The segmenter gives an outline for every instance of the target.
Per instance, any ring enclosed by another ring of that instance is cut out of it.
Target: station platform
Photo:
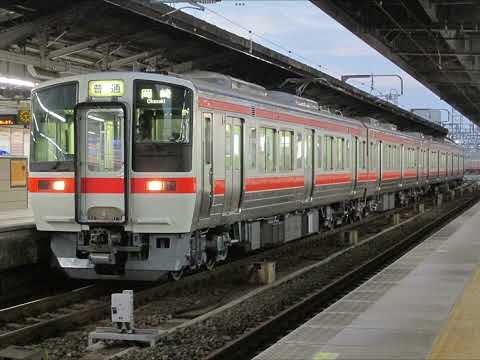
[[[31,209],[17,209],[13,210],[0,210],[0,232],[12,231],[22,229],[33,229],[35,226],[34,222],[33,213]]]
[[[279,360],[402,359],[428,359],[435,360],[480,359],[480,204],[477,204],[372,278],[255,357],[255,360]]]

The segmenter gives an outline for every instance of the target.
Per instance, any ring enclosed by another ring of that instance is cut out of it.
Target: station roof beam
[[[377,50],[413,76],[439,96],[480,126],[480,22],[480,1],[406,0],[361,1],[351,0],[310,0],[315,4]]]
[[[419,131],[435,136],[445,136],[447,130],[410,112],[343,82],[321,71],[316,67],[305,64],[245,38],[236,35],[180,11],[175,11],[165,3],[146,0],[51,0],[47,1],[27,0],[7,0],[8,5],[0,4],[0,10],[12,11],[19,15],[14,21],[0,22],[0,36],[10,33],[18,26],[22,25],[29,29],[21,37],[9,38],[8,46],[0,51],[0,61],[24,66],[33,78],[59,76],[112,69],[117,70],[136,70],[145,69],[178,73],[199,70],[215,71],[264,86],[269,89],[278,89],[295,93],[300,85],[305,90],[303,95],[334,111],[339,110],[346,116],[377,116],[380,120],[395,124],[401,129]],[[296,79],[287,86],[280,88],[286,79]],[[42,20],[42,31],[32,30]],[[51,17],[62,14],[53,21]]]

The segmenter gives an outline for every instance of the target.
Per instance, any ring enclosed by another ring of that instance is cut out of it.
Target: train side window
[[[260,128],[259,131],[258,152],[258,171],[264,172],[265,170],[265,159],[266,147],[265,128]]]
[[[204,144],[205,160],[205,164],[207,165],[211,165],[212,163],[212,121],[213,115],[210,113],[205,113],[203,114],[204,120]]]
[[[311,168],[313,167],[313,135],[309,134],[307,134],[305,140],[305,160],[306,168],[310,169]]]
[[[371,171],[375,170],[377,167],[377,158],[376,145],[374,142],[370,142],[370,151],[368,154],[368,161],[370,168]]]
[[[285,136],[284,132],[286,131],[283,130],[279,131],[278,142],[278,152],[279,150],[278,158],[278,168],[281,172],[285,170],[285,141],[284,136]]]
[[[293,170],[293,149],[292,145],[293,141],[293,132],[284,130],[279,132],[279,155],[278,164],[279,170]]]
[[[332,154],[332,168],[333,170],[337,170],[338,168],[338,161],[337,146],[338,140],[336,137],[332,137],[332,150],[331,148]]]
[[[363,169],[363,153],[362,142],[358,140],[357,141],[357,154],[358,167],[359,169]]]
[[[348,169],[350,169],[351,165],[351,153],[350,140],[346,140],[345,151],[345,156],[346,162],[345,167]]]
[[[383,144],[383,146],[381,146],[382,150],[382,166],[383,170],[387,170],[387,158],[388,160],[387,152],[388,146],[387,144]]]
[[[317,139],[316,147],[317,151],[317,168],[320,169],[322,168],[322,156],[322,136],[318,134]]]
[[[251,127],[249,131],[249,160],[249,169],[256,169],[256,165],[257,145],[257,137],[256,135],[257,131],[256,127]]]
[[[393,145],[392,147],[391,158],[390,165],[391,169],[395,169],[396,168],[398,163],[397,162],[397,145]]]
[[[399,163],[397,161],[398,146],[397,145],[393,145],[392,147],[393,149],[392,154],[391,167],[392,169],[396,169],[398,167]]]
[[[240,170],[241,168],[241,154],[242,132],[242,127],[239,125],[234,125],[233,128],[233,169],[236,170]]]
[[[362,141],[360,144],[359,155],[359,168],[364,169],[366,169],[366,141]]]
[[[231,145],[232,138],[232,134],[231,125],[226,123],[225,128],[225,169],[227,170],[231,170],[232,168],[232,143]]]
[[[266,128],[265,131],[265,168],[266,172],[274,172],[275,170],[275,130],[273,129]]]
[[[333,148],[333,137],[331,136],[325,135],[324,138],[324,166],[326,170],[332,170],[334,169]]]
[[[388,145],[384,146],[384,166],[386,170],[389,170],[390,168],[390,153],[391,145],[387,144]]]
[[[337,137],[337,169],[342,170],[345,168],[344,157],[344,149],[345,141],[344,139],[339,137],[338,139]]]
[[[284,141],[285,157],[285,168],[289,170],[293,170],[294,169],[293,158],[293,147],[294,133],[290,131],[287,131],[285,135]]]
[[[297,132],[296,151],[296,168],[298,169],[303,168],[303,143],[302,134],[298,133]]]
[[[368,152],[368,166],[370,170],[376,169],[375,168],[375,155],[374,157],[375,152],[373,148],[373,143],[374,142],[370,141],[370,144]]]

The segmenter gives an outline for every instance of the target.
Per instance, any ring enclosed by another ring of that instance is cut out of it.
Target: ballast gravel
[[[407,229],[399,229],[398,233],[351,249],[339,257],[296,278],[261,293],[243,302],[204,321],[163,336],[155,347],[134,350],[114,359],[129,360],[187,360],[202,359],[215,350],[220,348],[293,304],[300,299],[328,284],[340,275],[352,270],[353,266],[374,256],[391,245],[400,237],[406,235],[408,230],[414,228],[436,216],[437,212],[433,211],[426,213],[421,221],[412,221]],[[175,317],[176,313],[182,310],[220,302],[225,299],[248,291],[253,286],[246,284],[224,284],[218,283],[213,288],[184,291],[150,303],[137,309],[135,313],[137,327],[156,327]],[[110,321],[104,320],[92,326],[84,327],[79,331],[65,333],[61,337],[49,338],[36,345],[47,351],[50,360],[80,359],[88,353],[86,350],[88,333],[96,326],[108,326]],[[323,246],[322,250],[313,248],[301,254],[292,254],[284,259],[276,259],[278,270],[287,273],[325,257],[342,248],[338,245]]]

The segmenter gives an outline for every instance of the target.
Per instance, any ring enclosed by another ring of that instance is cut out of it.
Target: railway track
[[[409,234],[403,239],[387,248],[371,259],[357,266],[325,286],[307,295],[302,299],[288,307],[275,316],[261,323],[243,335],[207,356],[204,360],[243,360],[252,358],[269,345],[319,312],[349,292],[353,290],[410,250],[431,234],[478,202],[479,197],[475,197],[461,203],[443,214],[431,222],[424,225]]]
[[[0,348],[12,344],[23,344],[42,339],[81,325],[105,318],[110,312],[109,294],[119,287],[100,283],[99,284],[87,286],[57,295],[39,299],[0,310]],[[397,210],[363,219],[360,223],[352,224],[304,239],[284,246],[261,252],[248,258],[234,261],[218,267],[215,271],[198,273],[186,277],[178,282],[170,282],[155,286],[136,293],[135,302],[137,307],[161,297],[187,288],[194,289],[201,287],[207,282],[238,275],[242,269],[256,259],[275,258],[289,253],[293,249],[303,245],[307,249],[315,242],[318,247],[318,241],[329,238],[343,231],[370,224],[402,210]],[[185,319],[189,313],[202,313],[201,306],[195,305],[198,310],[187,308],[174,312]],[[209,309],[211,305],[205,305],[203,309]],[[331,252],[338,250],[334,247]]]
[[[160,306],[173,309],[170,316],[144,320],[140,315],[140,324],[152,325],[162,330],[167,338],[176,339],[176,333],[185,333],[216,316],[221,316],[222,312],[231,311],[237,306],[269,290],[268,288],[255,288],[241,283],[245,267],[253,261],[285,258],[286,263],[302,259],[302,264],[287,264],[288,272],[281,274],[283,283],[287,283],[293,279],[307,273],[322,263],[327,268],[331,267],[331,261],[342,254],[348,255],[349,247],[329,244],[331,238],[340,232],[356,228],[367,237],[372,232],[379,232],[391,220],[385,220],[386,214],[365,219],[358,224],[354,224],[319,235],[313,236],[239,260],[221,266],[211,272],[204,272],[191,275],[177,282],[163,284],[137,292],[135,296],[136,306],[159,302]],[[0,333],[0,348],[13,343],[20,344],[36,342],[45,337],[52,336],[61,332],[105,318],[110,312],[109,298],[93,300],[95,289],[78,291],[76,300],[71,300],[75,297],[64,294],[64,300],[69,299],[65,306],[53,297],[43,303],[27,304],[0,313],[0,322],[4,324],[9,323],[12,329],[3,327],[4,331]],[[168,299],[175,301],[183,297],[206,299],[182,304],[168,304]],[[229,342],[229,337],[238,337],[228,335],[218,344],[212,347],[217,349]],[[412,216],[412,209],[397,210],[407,218]],[[332,277],[338,278],[342,271],[333,269]],[[144,308],[144,313],[154,313],[157,309],[148,309],[151,304]],[[227,278],[232,287],[221,288]],[[344,265],[351,269],[354,265],[352,261],[347,261]],[[289,260],[288,257],[295,252],[299,256]],[[85,349],[79,351],[78,359],[82,357]],[[37,315],[31,313],[35,306]],[[38,347],[43,347],[46,343],[39,343]],[[225,347],[224,352],[229,353],[229,349]],[[215,294],[215,285],[219,291]],[[26,320],[23,324],[19,319]],[[221,353],[211,356],[221,356]],[[208,284],[209,291],[205,292]],[[166,299],[163,303],[160,299]]]

